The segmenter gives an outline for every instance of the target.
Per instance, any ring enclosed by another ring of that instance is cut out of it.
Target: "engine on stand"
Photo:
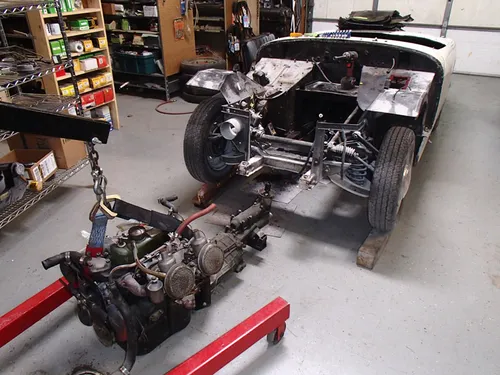
[[[92,326],[102,345],[110,346],[116,343],[126,350],[125,360],[116,374],[129,374],[137,356],[148,353],[170,336],[186,327],[190,322],[192,310],[210,306],[212,290],[222,276],[233,270],[238,272],[244,267],[243,250],[247,244],[258,250],[265,249],[267,237],[260,231],[270,220],[271,199],[268,185],[265,191],[252,206],[232,217],[228,226],[214,237],[209,240],[202,231],[189,229],[189,223],[211,211],[215,205],[182,221],[175,216],[156,213],[176,222],[177,229],[173,231],[159,229],[150,225],[133,225],[112,238],[106,237],[102,248],[97,253],[95,245],[91,245],[99,217],[95,218],[90,241],[85,252],[65,252],[47,259],[41,263],[45,269],[59,265],[78,304],[78,316],[83,325]],[[164,217],[158,222],[166,222]],[[101,229],[99,235],[105,236]]]

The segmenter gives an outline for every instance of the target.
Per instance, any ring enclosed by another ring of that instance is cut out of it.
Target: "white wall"
[[[356,10],[371,10],[373,5],[373,0],[315,0],[315,4],[313,10],[313,18],[322,18],[337,19],[341,17],[346,17],[351,11]]]
[[[454,0],[452,10],[450,21],[450,25],[461,26],[497,27],[500,27],[500,0]]]
[[[457,62],[454,71],[460,73],[500,76],[500,4],[500,0],[453,0],[453,4],[447,36],[455,41],[457,45]],[[379,0],[379,10],[392,10],[396,9],[403,15],[410,14],[415,19],[414,23],[429,25],[436,27],[405,26],[405,30],[409,32],[416,32],[436,36],[440,36],[442,22],[448,0]],[[347,16],[353,10],[371,10],[373,5],[373,0],[315,0],[314,18],[321,18],[321,21],[314,21],[312,26],[313,32],[327,30],[337,30],[337,21],[327,22],[323,19],[336,19]],[[498,30],[485,31],[481,30],[458,30],[453,27],[463,27],[498,28]]]
[[[416,23],[437,25],[441,25],[447,2],[447,0],[379,0],[378,10],[398,10],[403,15],[411,14]],[[325,0],[317,0],[319,3]],[[474,0],[467,0],[472,1]]]

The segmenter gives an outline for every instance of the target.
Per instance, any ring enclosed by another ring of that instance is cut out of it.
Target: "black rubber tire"
[[[207,140],[214,122],[221,113],[222,105],[226,104],[226,101],[220,93],[201,103],[195,110],[188,121],[184,137],[184,159],[187,168],[192,177],[201,182],[206,183],[216,183],[221,181],[228,176],[231,171],[232,167],[228,165],[224,168],[219,170],[215,170],[209,165],[207,153],[208,153],[207,147],[209,147]]]
[[[182,73],[190,75],[194,75],[198,72],[203,70],[215,68],[216,69],[226,69],[226,61],[222,59],[213,57],[198,57],[191,59],[183,60],[181,63],[180,69]]]
[[[397,126],[389,129],[385,135],[380,149],[373,177],[368,204],[368,218],[371,225],[374,229],[383,232],[391,231],[395,226],[400,205],[399,197],[403,182],[403,174],[408,158],[412,158],[411,167],[413,164],[413,156],[415,152],[415,132],[409,128]]]
[[[211,98],[214,95],[194,95],[189,93],[185,91],[184,90],[181,94],[181,97],[187,102],[195,104],[199,104]]]

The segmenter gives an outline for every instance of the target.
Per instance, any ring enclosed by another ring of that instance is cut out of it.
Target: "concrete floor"
[[[269,247],[261,253],[249,253],[247,268],[224,283],[218,290],[211,308],[194,314],[191,325],[165,342],[150,354],[138,359],[133,374],[162,375],[278,295],[291,302],[292,312],[285,341],[271,348],[264,339],[219,373],[251,375],[348,374],[365,375],[384,374],[500,374],[500,323],[500,233],[499,156],[500,80],[456,75],[450,95],[442,115],[440,126],[418,167],[398,225],[375,270],[371,272],[355,266],[356,250],[369,232],[363,201],[342,193],[332,185],[319,185],[315,190],[302,192],[291,202],[275,209],[284,231],[282,238],[269,238]],[[180,210],[185,215],[195,211],[189,201],[200,185],[190,177],[183,164],[182,143],[187,116],[163,116],[154,112],[155,100],[121,96],[119,102],[123,129],[113,132],[109,145],[99,147],[103,168],[110,181],[109,191],[142,206],[161,210],[155,200],[162,195],[177,193],[180,197]],[[0,314],[7,311],[59,277],[58,270],[44,271],[39,262],[46,257],[67,250],[78,250],[86,244],[79,231],[90,229],[87,214],[95,199],[89,187],[91,180],[87,169],[0,232],[0,283],[2,288]],[[97,341],[92,329],[82,325],[74,315],[75,302],[70,301],[0,350],[0,374],[66,375],[78,365],[91,365],[102,370],[113,371],[122,360],[123,352],[117,347],[105,348]],[[234,197],[249,199],[248,195],[234,188],[219,203],[230,204]],[[200,219],[194,226],[214,235],[219,228]],[[180,101],[170,107],[177,111],[195,107]]]

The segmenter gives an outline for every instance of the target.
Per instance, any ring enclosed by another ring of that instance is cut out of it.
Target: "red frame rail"
[[[72,296],[66,287],[68,283],[64,277],[59,279],[18,306],[0,317],[0,348],[5,345],[65,302]]]
[[[269,335],[273,344],[280,342],[285,332],[286,326],[286,321],[290,316],[290,304],[282,298],[278,297],[270,303],[245,320],[187,360],[170,371],[165,375],[203,375],[214,374],[233,360],[262,338]],[[67,287],[68,282],[65,278],[61,278],[56,281],[15,308],[0,317],[0,347],[2,347],[68,300],[72,296]]]
[[[164,375],[203,375],[214,374],[221,369],[262,338],[270,334],[273,335],[272,340],[274,343],[278,343],[284,335],[286,326],[285,322],[290,316],[290,303],[279,297],[264,307],[235,327],[178,366]]]

